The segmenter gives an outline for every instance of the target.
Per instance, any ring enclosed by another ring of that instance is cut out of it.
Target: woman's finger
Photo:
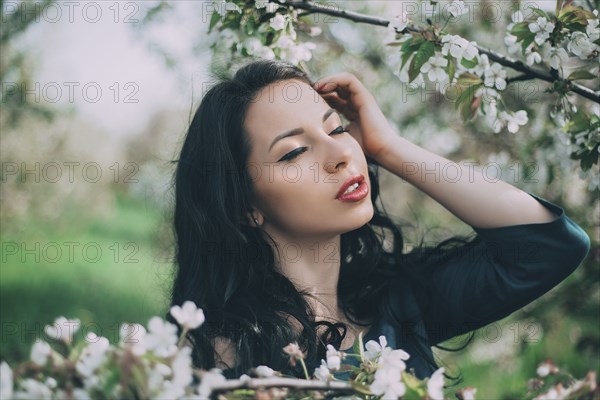
[[[353,74],[345,72],[334,74],[323,78],[317,81],[314,86],[315,90],[321,93],[326,93],[336,91],[340,94],[340,97],[350,99],[358,104],[355,106],[360,107],[365,102],[370,94],[358,79]]]
[[[358,116],[354,108],[351,103],[344,99],[340,98],[338,94],[334,92],[322,95],[323,99],[332,107],[341,113],[345,117],[349,120],[355,120]]]

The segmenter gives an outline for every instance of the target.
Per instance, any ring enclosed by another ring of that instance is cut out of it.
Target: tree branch
[[[522,74],[511,78],[506,79],[507,84],[508,84],[520,81],[525,81],[533,79],[535,79],[526,74]]]
[[[229,380],[210,387],[213,395],[220,392],[225,392],[243,388],[251,389],[255,389],[274,387],[280,388],[284,387],[305,390],[348,391],[355,392],[350,382],[344,381],[331,381],[325,382],[323,381],[278,377],[272,377],[268,378],[253,378],[242,380],[241,379]]]
[[[390,24],[389,20],[341,9],[331,8],[325,5],[316,4],[311,1],[301,0],[271,0],[272,2],[297,9],[301,9],[313,13],[321,13],[342,18],[355,22],[386,27]],[[489,49],[476,45],[479,53],[487,55],[490,60],[522,73],[528,77],[524,79],[522,74],[518,80],[538,79],[553,83],[561,78],[555,79],[551,74],[535,70],[518,60],[514,60]],[[600,94],[595,92],[591,89],[573,82],[570,82],[571,91],[585,98],[600,104]],[[410,25],[405,30],[406,32],[423,33],[423,29]]]

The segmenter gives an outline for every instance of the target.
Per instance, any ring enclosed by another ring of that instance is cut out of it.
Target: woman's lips
[[[337,200],[344,202],[354,202],[359,201],[366,197],[369,191],[368,185],[366,181],[362,179],[362,181],[359,185],[353,192],[339,196]]]

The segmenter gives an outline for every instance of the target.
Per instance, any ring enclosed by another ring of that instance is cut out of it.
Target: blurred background
[[[206,31],[214,9],[209,1],[122,1],[116,2],[2,1],[0,38],[2,99],[0,117],[1,190],[0,195],[0,315],[1,323],[0,358],[10,363],[28,358],[31,344],[56,317],[79,318],[86,329],[117,342],[120,322],[138,322],[145,325],[150,317],[167,313],[173,268],[172,199],[171,179],[177,155],[190,119],[216,71],[229,71],[250,58],[233,60],[222,47],[210,48],[221,39]],[[511,398],[511,393],[522,393],[527,379],[534,376],[537,364],[549,357],[579,378],[592,368],[600,375],[600,288],[599,213],[598,190],[589,176],[580,176],[578,161],[571,160],[561,135],[548,117],[551,96],[543,83],[513,85],[512,110],[527,109],[530,122],[515,134],[494,132],[477,120],[464,124],[452,105],[438,95],[410,90],[398,78],[389,62],[395,48],[383,45],[384,28],[314,15],[312,23],[323,32],[310,40],[318,45],[304,66],[314,78],[343,70],[355,73],[376,96],[378,103],[399,134],[426,148],[455,161],[466,160],[501,166],[501,179],[559,204],[592,238],[592,248],[585,262],[563,283],[523,309],[477,333],[475,342],[458,353],[434,350],[451,373],[464,372],[464,386],[478,386],[477,398]],[[472,229],[424,194],[397,177],[381,171],[382,202],[389,214],[404,227],[408,247],[424,234],[431,244],[450,236],[469,233]],[[503,40],[510,13],[493,18],[458,19],[447,30],[506,54]],[[388,18],[398,14],[403,1],[335,2],[336,7]],[[539,5],[553,11],[554,1],[540,1]],[[474,8],[499,3],[480,1]],[[461,340],[452,339],[446,346],[457,346]]]

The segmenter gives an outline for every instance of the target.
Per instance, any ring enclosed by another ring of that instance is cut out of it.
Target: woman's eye
[[[340,134],[346,132],[350,132],[342,126],[340,126],[338,127],[330,133],[330,135],[335,134]]]
[[[285,161],[289,161],[294,159],[298,156],[306,151],[308,149],[305,147],[300,147],[287,154],[278,161],[278,162]],[[328,135],[331,135],[344,133],[349,131],[342,126],[339,126]]]
[[[306,151],[308,149],[305,147],[300,147],[291,152],[288,153],[277,162],[285,161],[289,161],[292,160],[302,153]]]

